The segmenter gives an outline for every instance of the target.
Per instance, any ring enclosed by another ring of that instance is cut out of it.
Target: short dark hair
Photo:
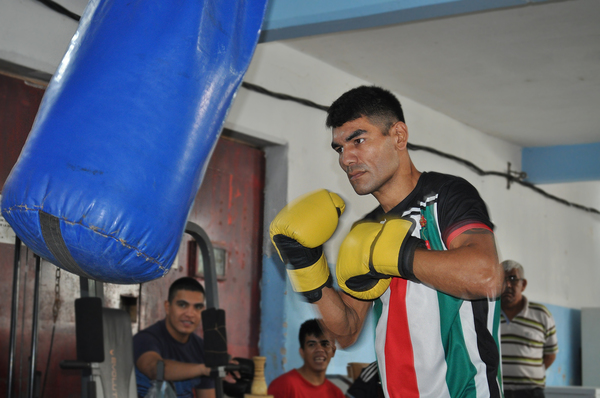
[[[311,319],[306,321],[301,325],[299,333],[299,337],[300,347],[304,348],[306,336],[313,335],[317,338],[324,335],[323,331],[317,319]]]
[[[168,301],[171,302],[180,290],[202,292],[200,293],[205,294],[205,291],[202,285],[195,279],[191,277],[183,277],[174,281],[169,288]]]
[[[399,100],[389,91],[377,86],[361,86],[350,90],[343,94],[336,100],[332,103],[327,112],[326,126],[329,128],[337,128],[350,121],[355,120],[363,116],[371,120],[371,122],[380,124],[385,130],[381,131],[385,134],[393,124],[399,121],[405,122],[403,111]]]

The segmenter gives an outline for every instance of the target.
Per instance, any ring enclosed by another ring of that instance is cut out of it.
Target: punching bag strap
[[[60,219],[50,214],[40,211],[39,212],[39,220],[41,228],[42,236],[49,250],[55,258],[60,264],[56,264],[70,272],[90,279],[94,279],[81,269],[71,255],[62,237],[60,226]]]

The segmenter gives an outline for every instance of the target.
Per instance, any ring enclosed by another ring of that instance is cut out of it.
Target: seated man
[[[324,334],[317,320],[313,319],[305,322],[301,325],[299,335],[300,347],[299,352],[304,361],[303,366],[297,369],[293,369],[273,380],[268,389],[268,394],[276,398],[311,398],[322,397],[343,398],[344,396],[341,390],[326,378],[326,370],[330,360],[334,357],[336,348],[334,340]]]
[[[170,287],[168,299],[165,303],[166,318],[162,320],[136,334],[133,339],[138,394],[140,398],[144,397],[151,385],[151,380],[156,379],[157,363],[162,360],[164,364],[164,379],[173,382],[178,397],[193,398],[195,389],[197,398],[215,398],[214,380],[208,377],[211,369],[204,365],[204,347],[203,340],[194,332],[201,322],[201,313],[204,308],[205,295],[203,287],[195,279],[188,277],[177,279]]]

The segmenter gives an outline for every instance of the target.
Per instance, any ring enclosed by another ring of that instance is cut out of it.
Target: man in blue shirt
[[[166,318],[162,320],[136,334],[133,340],[138,394],[140,398],[144,397],[151,385],[151,381],[156,379],[157,363],[162,360],[165,366],[164,371],[164,379],[173,382],[178,398],[193,398],[195,389],[197,398],[215,398],[214,380],[208,377],[211,369],[204,365],[204,344],[202,339],[194,333],[201,321],[201,313],[205,306],[205,295],[203,287],[194,278],[184,277],[173,282],[169,289],[169,296],[165,304]]]

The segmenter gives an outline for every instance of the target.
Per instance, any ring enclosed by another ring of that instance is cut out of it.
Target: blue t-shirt
[[[165,320],[161,320],[153,325],[141,331],[133,337],[134,357],[135,363],[141,355],[149,351],[157,352],[164,359],[174,360],[179,362],[204,364],[204,348],[203,341],[200,337],[193,333],[185,344],[180,343],[171,336],[166,327]],[[196,378],[180,381],[173,382],[178,398],[190,398],[194,397],[194,389],[207,389],[214,388],[214,380],[207,377],[196,377]],[[141,373],[136,366],[136,374],[138,394],[140,398],[144,397],[151,386],[151,380]]]

